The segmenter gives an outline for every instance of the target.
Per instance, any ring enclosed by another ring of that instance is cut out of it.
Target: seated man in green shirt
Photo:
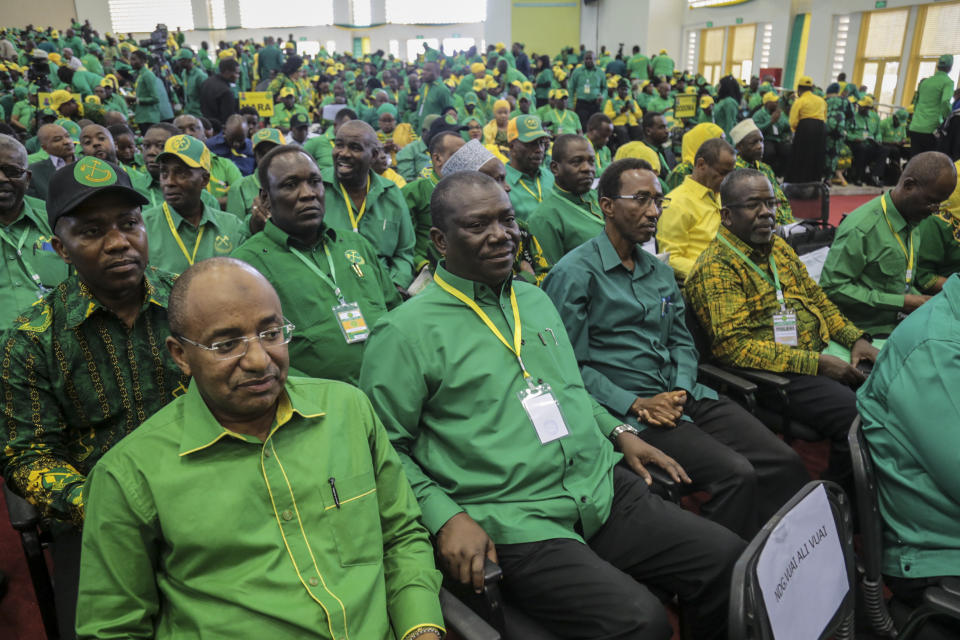
[[[503,569],[505,591],[511,603],[562,638],[671,638],[671,628],[662,605],[645,584],[674,593],[692,609],[690,633],[699,639],[725,638],[730,571],[744,544],[728,530],[650,494],[645,463],[664,467],[677,482],[690,482],[681,467],[599,406],[587,393],[564,324],[550,299],[534,286],[511,278],[519,234],[510,200],[495,180],[479,172],[459,172],[443,178],[432,195],[433,241],[445,258],[427,289],[379,320],[365,354],[359,382],[384,424],[419,500],[425,526],[436,538],[441,565],[452,579],[482,589],[484,557],[497,561]]]
[[[240,183],[229,190],[226,210],[243,219],[252,214],[258,198],[261,187],[259,172],[255,171],[252,175],[243,177]],[[258,166],[267,153],[278,146],[287,145],[285,138],[279,129],[267,127],[256,131],[251,138],[252,146],[256,162]]]
[[[363,235],[377,251],[380,261],[387,270],[396,286],[404,288],[414,279],[413,254],[415,242],[414,229],[407,205],[400,190],[395,183],[376,174],[371,168],[379,142],[372,127],[361,120],[349,120],[338,128],[334,142],[333,157],[334,167],[324,171],[326,221],[330,227]]]
[[[210,206],[203,202],[202,194],[210,178],[210,151],[201,141],[191,136],[179,135],[170,137],[165,143],[163,152],[156,158],[160,168],[160,181],[164,200],[160,205],[146,209],[142,214],[152,246],[150,263],[166,271],[181,273],[194,263],[211,257],[228,255],[245,240],[249,233],[248,229],[237,216]]]
[[[654,236],[663,197],[659,181],[649,164],[636,158],[616,161],[601,177],[599,206],[605,219],[601,233],[570,252],[552,268],[542,287],[557,307],[574,348],[587,391],[609,411],[641,431],[641,438],[681,462],[694,481],[691,491],[707,491],[712,498],[701,506],[701,514],[748,539],[810,479],[798,455],[755,417],[729,400],[720,400],[714,391],[697,383],[698,354],[685,323],[685,307],[672,270],[640,247]]]
[[[27,152],[20,142],[11,136],[0,134],[0,237],[8,258],[0,269],[0,327],[6,329],[17,317],[68,275],[68,267],[60,258],[50,245],[52,233],[48,225],[44,201],[25,196],[31,175],[28,169]]]
[[[272,282],[286,308],[287,317],[301,328],[290,346],[295,370],[311,377],[334,379],[356,384],[369,329],[386,311],[399,305],[402,300],[388,273],[379,261],[375,248],[360,234],[328,227],[325,223],[324,190],[320,171],[310,155],[297,147],[279,146],[263,157],[257,170],[262,186],[260,200],[270,214],[264,229],[242,244],[232,255],[255,267]],[[353,329],[344,324],[344,318],[353,318],[358,322]]]
[[[684,292],[705,333],[714,359],[725,365],[774,372],[790,381],[785,390],[790,418],[802,422],[832,440],[829,465],[825,476],[852,492],[852,471],[846,434],[856,413],[854,388],[864,382],[865,376],[857,366],[863,361],[874,361],[877,351],[866,334],[843,315],[808,274],[804,265],[785,241],[774,233],[777,201],[768,178],[754,169],[738,169],[725,178],[720,188],[721,222],[718,232],[697,259],[684,284]],[[757,399],[769,409],[783,413],[785,406],[774,394],[761,394]],[[826,351],[830,350],[850,350],[844,359]]]
[[[53,249],[77,271],[22,314],[3,336],[6,356],[0,366],[0,388],[7,399],[4,409],[5,427],[0,445],[4,482],[55,522],[53,529],[54,584],[61,637],[73,637],[80,545],[80,529],[84,516],[82,489],[87,475],[101,455],[184,389],[185,378],[163,350],[163,340],[168,333],[166,305],[172,281],[171,275],[147,267],[148,242],[139,207],[147,202],[131,185],[128,176],[114,165],[89,155],[59,170],[51,180],[47,211]]]
[[[544,163],[549,145],[549,134],[542,128],[542,124],[538,118],[531,116],[511,119],[508,126],[508,140],[510,147],[510,158],[506,166],[506,181],[510,188],[509,196],[518,220],[526,223],[534,211],[550,193],[554,182],[554,175]]]
[[[440,580],[427,534],[417,519],[419,510],[399,460],[369,402],[358,389],[335,381],[288,377],[290,361],[287,346],[296,328],[284,318],[278,295],[264,277],[243,261],[221,258],[197,264],[179,278],[170,295],[170,331],[165,350],[192,381],[187,392],[144,423],[97,464],[84,491],[90,505],[84,533],[77,625],[79,638],[148,637],[158,640],[193,637],[304,638],[353,638],[439,640],[443,630],[438,595]]]
[[[596,173],[594,148],[587,138],[574,134],[565,134],[557,137],[554,143],[550,169],[554,176],[554,184],[528,220],[531,232],[538,242],[549,265],[556,264],[564,255],[598,234],[603,229],[603,217],[593,185]]]
[[[896,600],[910,607],[920,607],[926,587],[938,585],[944,576],[960,577],[960,477],[957,473],[957,452],[960,447],[960,432],[956,428],[960,417],[954,395],[960,380],[960,277],[953,275],[944,284],[942,293],[904,320],[887,341],[866,384],[858,391],[858,407],[862,420],[862,428],[876,472],[880,514],[883,522],[883,552],[881,569]],[[930,637],[960,637],[960,623],[951,617],[946,625],[951,631]]]
[[[162,205],[164,198],[160,182],[160,172],[161,166],[157,159],[162,151],[167,140],[171,137],[181,133],[177,126],[169,123],[161,122],[150,127],[142,139],[142,155],[145,169],[150,177],[150,182],[146,187],[138,190],[148,199],[150,208]],[[206,188],[201,196],[205,204],[215,208],[219,206],[218,199]],[[195,120],[194,116],[181,116],[177,119],[188,118]],[[200,128],[202,132],[202,124]]]
[[[842,312],[862,329],[878,337],[887,337],[900,320],[930,298],[918,293],[916,279],[920,246],[920,234],[916,232],[917,226],[926,218],[937,211],[957,185],[957,171],[949,157],[939,152],[925,152],[913,157],[904,170],[896,187],[851,212],[839,227],[823,268],[820,283],[826,293]]]

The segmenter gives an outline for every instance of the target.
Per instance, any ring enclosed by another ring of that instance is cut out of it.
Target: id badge
[[[369,336],[369,330],[358,304],[355,302],[347,302],[333,307],[333,311],[337,319],[345,340],[349,344],[365,341]]]
[[[569,431],[562,415],[558,404],[548,384],[541,384],[519,391],[518,396],[542,444],[546,444],[569,435]]]
[[[786,311],[779,314],[773,314],[773,320],[774,338],[776,343],[791,346],[798,346],[797,323],[796,314],[792,311]]]
[[[584,93],[588,95],[591,94],[591,87],[589,82],[586,82],[584,88]]]

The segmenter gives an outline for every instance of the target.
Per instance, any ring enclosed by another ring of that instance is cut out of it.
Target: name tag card
[[[796,314],[792,311],[786,311],[779,314],[773,314],[773,320],[774,338],[776,343],[792,346],[798,346],[798,340],[797,325]]]
[[[365,341],[369,336],[369,330],[358,304],[354,302],[346,302],[346,303],[332,307],[344,337],[348,344]]]
[[[542,384],[519,391],[518,396],[542,444],[545,444],[569,435],[569,431],[562,415],[558,404],[548,384]]]

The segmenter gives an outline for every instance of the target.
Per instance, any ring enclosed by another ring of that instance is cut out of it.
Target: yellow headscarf
[[[693,165],[696,153],[704,142],[710,139],[715,138],[722,137],[724,133],[723,129],[719,126],[713,123],[702,123],[695,126],[682,137],[682,161]]]
[[[625,158],[636,158],[644,160],[648,162],[655,172],[659,174],[661,167],[658,154],[652,149],[644,143],[640,141],[633,141],[620,146],[614,156],[614,160],[619,160]]]

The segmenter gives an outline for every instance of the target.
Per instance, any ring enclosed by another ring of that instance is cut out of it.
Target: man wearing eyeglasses
[[[0,253],[5,259],[0,270],[0,327],[5,329],[22,313],[68,275],[68,268],[53,249],[50,243],[52,234],[47,221],[44,201],[25,196],[31,177],[27,160],[27,152],[20,142],[11,136],[0,134],[0,242]]]
[[[48,222],[55,235],[49,242],[63,260],[77,271],[25,311],[2,337],[5,356],[0,364],[0,391],[4,396],[3,471],[6,484],[37,507],[43,516],[56,520],[53,545],[55,593],[61,637],[72,637],[84,502],[82,491],[86,476],[102,454],[183,390],[186,378],[163,351],[163,340],[168,332],[166,304],[172,281],[171,275],[147,267],[149,244],[139,209],[147,200],[132,188],[127,174],[114,165],[90,155],[57,171],[50,183],[50,195],[46,204]]]
[[[439,640],[443,625],[438,598],[440,582],[427,533],[418,520],[419,510],[401,464],[367,398],[357,389],[335,381],[288,377],[290,361],[287,346],[296,328],[283,317],[280,300],[270,283],[250,265],[231,258],[216,258],[198,263],[179,278],[169,296],[170,335],[165,339],[169,355],[192,381],[187,392],[155,415],[103,457],[84,488],[89,504],[84,536],[77,624],[79,638],[148,637],[158,640],[192,637],[277,638]]]
[[[786,388],[790,417],[805,423],[833,441],[826,476],[851,490],[852,470],[845,436],[856,413],[854,388],[865,380],[865,374],[856,366],[875,361],[877,351],[867,334],[846,317],[809,276],[802,262],[785,241],[774,233],[777,201],[769,181],[760,171],[740,168],[725,178],[720,188],[722,224],[716,236],[699,257],[685,284],[684,291],[708,338],[713,355],[722,364],[774,372],[791,380]],[[762,395],[757,400],[775,411],[784,410],[779,398]],[[829,347],[845,353],[843,358],[826,352]]]
[[[839,227],[823,268],[820,283],[826,293],[842,312],[861,328],[877,337],[887,337],[902,319],[930,298],[919,293],[916,282],[921,235],[916,229],[922,221],[937,212],[956,186],[957,172],[949,157],[939,152],[925,152],[914,156],[906,166],[896,186],[850,213]]]
[[[587,391],[614,415],[641,431],[640,437],[677,459],[693,480],[690,490],[710,492],[712,498],[701,507],[701,514],[748,538],[809,479],[797,454],[746,411],[697,383],[698,354],[685,324],[684,304],[671,269],[639,247],[653,237],[662,204],[660,182],[647,161],[626,158],[611,165],[600,179],[600,205],[606,221],[603,232],[566,255],[552,270],[542,286],[559,311],[573,345]]]

